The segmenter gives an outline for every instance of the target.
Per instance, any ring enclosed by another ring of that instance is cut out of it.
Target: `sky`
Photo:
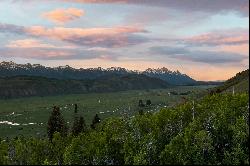
[[[144,70],[148,68],[159,68],[166,67],[173,71],[179,70],[197,80],[210,81],[229,79],[237,73],[249,68],[249,0],[0,0],[0,61],[12,61],[22,64],[26,63],[39,64],[52,67],[69,65],[75,68],[114,67],[123,67],[132,70]]]

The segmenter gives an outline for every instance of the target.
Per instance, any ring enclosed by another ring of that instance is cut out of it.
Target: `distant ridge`
[[[132,90],[162,89],[172,87],[172,86],[168,84],[164,81],[160,79],[154,78],[139,74],[140,75],[134,75],[127,75],[121,76],[113,75],[104,79],[105,78],[100,78],[92,80],[87,80],[59,79],[42,77],[32,76],[20,76],[4,77],[0,77],[0,99],[6,99],[23,97],[40,96],[48,96],[68,94],[76,94],[93,93],[112,92]]]
[[[130,74],[143,74],[153,78],[158,78],[170,84],[175,85],[192,85],[199,84],[198,82],[187,75],[183,74],[178,71],[171,71],[164,67],[165,68],[152,69],[150,68],[142,72],[138,71],[128,70],[124,68],[118,67],[113,67],[105,69],[101,68],[102,67],[83,69],[84,68],[76,69],[71,67],[67,65],[65,66],[54,67],[54,68],[50,67],[46,67],[39,64],[17,64],[11,61],[9,62],[0,62],[0,77],[15,76],[37,76],[50,78],[63,79],[74,79],[79,80],[92,79],[96,79],[100,77],[107,77],[114,74],[122,76]]]

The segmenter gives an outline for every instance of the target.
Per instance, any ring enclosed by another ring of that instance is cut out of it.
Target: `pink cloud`
[[[186,39],[184,39],[184,42],[189,44],[198,45],[216,46],[219,45],[235,45],[248,44],[249,42],[249,32],[245,30],[241,31],[240,30],[238,31],[231,31],[217,32],[213,32],[196,36]]]
[[[38,37],[46,37],[55,39],[68,42],[73,43],[77,45],[87,46],[112,47],[120,47],[142,43],[147,41],[146,39],[135,34],[140,33],[144,33],[148,32],[143,29],[134,27],[125,27],[103,28],[92,28],[88,29],[78,28],[66,28],[60,27],[50,28],[46,28],[39,26],[33,26],[35,27],[26,28],[25,30],[27,34]]]
[[[239,45],[226,45],[219,47],[220,52],[221,51],[234,53],[238,53],[244,55],[249,56],[249,44],[243,44]]]
[[[79,18],[84,15],[84,11],[80,9],[73,8],[70,8],[66,9],[58,9],[48,12],[42,14],[43,17],[56,23],[62,24],[67,22],[72,21]]]
[[[0,48],[1,52],[3,57],[11,58],[15,57],[19,57],[29,59],[40,59],[49,60],[64,59],[72,56],[72,52],[69,52],[71,51],[60,49],[62,50],[57,49],[43,48],[21,48],[17,47],[15,48],[8,47],[4,48]]]
[[[22,39],[24,40],[19,40],[11,41],[8,45],[7,43],[6,47],[15,48],[54,48],[56,47],[50,44],[41,43],[39,40],[31,39]]]
[[[11,33],[28,36],[37,37],[37,38],[44,37],[51,39],[59,40],[80,46],[101,47],[122,47],[141,44],[141,43],[145,43],[150,41],[150,39],[141,35],[143,33],[149,33],[144,29],[139,27],[125,26],[106,28],[67,28],[61,27],[47,28],[40,26],[36,26],[28,27],[18,26],[10,24],[0,24],[0,32],[7,33]]]
[[[117,56],[120,54],[116,54],[110,51],[100,51],[84,49],[73,49],[54,47],[56,48],[44,47],[7,47],[1,48],[0,46],[1,57],[6,58],[12,58],[16,57],[28,59],[47,60],[66,60],[95,59],[111,60],[116,60]]]
[[[124,34],[135,33],[146,32],[146,31],[140,28],[130,27],[124,27],[106,28],[92,28],[88,29],[76,28],[71,28],[57,27],[49,29],[50,28],[46,28],[39,26],[32,26],[34,27],[27,28],[27,32],[28,32],[33,35],[42,36],[49,36],[59,38],[67,38],[71,36],[82,36],[101,35],[111,35]]]

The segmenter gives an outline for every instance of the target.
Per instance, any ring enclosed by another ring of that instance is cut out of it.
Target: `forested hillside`
[[[55,121],[55,126],[60,125],[55,132],[52,140],[20,137],[11,140],[4,138],[0,141],[0,164],[55,164],[112,165],[116,164],[137,165],[141,164],[146,165],[167,164],[190,165],[194,164],[231,165],[249,164],[249,98],[248,94],[238,94],[234,95],[220,94],[206,97],[199,102],[191,102],[172,109],[163,109],[155,114],[143,112],[133,117],[110,118],[100,122],[97,116],[93,120],[94,127],[90,128],[84,125],[84,120],[80,121],[75,121],[82,125],[73,124],[75,127],[80,126],[81,132],[76,134],[74,128],[63,123],[63,118],[60,114],[60,110],[53,111],[54,116],[59,117]],[[49,136],[52,130],[48,130]],[[48,128],[51,128],[50,121]],[[56,125],[56,121],[61,122]],[[60,128],[70,130],[60,130]]]
[[[234,91],[236,93],[249,92],[249,69],[246,70],[236,74],[237,75],[233,77],[225,82],[221,85],[211,90],[211,93],[232,93]]]
[[[101,77],[97,79],[91,80],[63,80],[47,78],[43,77],[23,76],[6,77],[2,78],[0,76],[0,99],[24,97],[37,96],[64,95],[62,94],[75,94],[99,92],[112,92],[128,90],[153,89],[158,89],[162,88],[173,87],[162,80],[156,78],[152,78],[144,75],[126,75],[122,76],[118,75],[112,75],[108,77]]]

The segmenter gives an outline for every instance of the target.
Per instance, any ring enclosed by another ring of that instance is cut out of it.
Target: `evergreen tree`
[[[84,118],[81,116],[80,115],[78,126],[80,132],[85,132],[86,130],[86,126]]]
[[[147,106],[150,106],[152,104],[151,100],[147,100],[146,103]]]
[[[77,136],[79,134],[78,129],[79,118],[76,116],[74,118],[72,129],[72,135]]]
[[[76,104],[74,104],[75,109],[74,112],[74,120],[72,128],[72,133],[74,136],[78,136],[81,132],[84,132],[86,127],[84,118],[81,116],[79,118],[78,111],[78,105]]]
[[[145,106],[142,100],[139,100],[139,102],[138,106],[140,107],[144,107]]]
[[[91,128],[94,129],[95,129],[97,124],[101,122],[101,120],[98,115],[97,113],[92,121]]]
[[[75,113],[79,112],[78,111],[78,105],[76,104],[74,105],[75,109]]]
[[[143,115],[144,113],[145,112],[141,109],[140,111],[139,109],[139,115]]]
[[[75,136],[79,135],[81,133],[86,131],[86,126],[84,118],[81,116],[79,117],[81,118],[75,117],[74,122],[72,128],[72,134]]]
[[[58,132],[62,134],[62,136],[66,136],[67,134],[67,127],[63,118],[60,112],[60,108],[55,106],[48,121],[47,131],[48,135],[48,136],[50,140],[51,141],[53,137],[53,134],[56,132]]]

